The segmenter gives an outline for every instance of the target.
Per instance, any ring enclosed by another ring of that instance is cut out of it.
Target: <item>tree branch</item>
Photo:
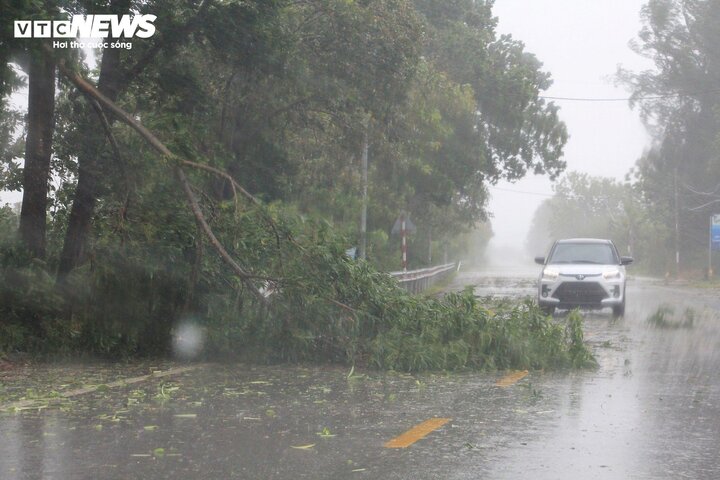
[[[125,199],[122,213],[121,214],[121,220],[125,219],[129,207],[132,184],[129,177],[128,165],[121,153],[119,146],[113,133],[109,122],[101,107],[96,100],[84,92],[83,92],[97,115],[98,115],[106,136],[114,152],[125,180],[126,188]]]
[[[176,165],[173,170],[176,177],[180,182],[184,190],[192,211],[194,214],[199,225],[204,232],[212,246],[213,246],[221,257],[235,272],[243,281],[251,291],[263,304],[267,304],[267,300],[264,296],[253,283],[249,281],[252,275],[250,274],[230,256],[207,223],[187,178],[181,167]]]
[[[182,164],[214,173],[224,178],[230,182],[233,189],[234,196],[237,196],[237,191],[239,191],[254,204],[257,206],[262,206],[261,202],[236,182],[232,176],[226,172],[211,166],[187,160],[181,160]]]
[[[154,149],[164,157],[179,160],[165,145],[137,120],[102,94],[91,84],[75,72],[69,69],[63,59],[58,62],[58,67],[61,73],[82,92],[90,96],[104,107],[116,115],[118,119],[132,128]],[[180,183],[183,189],[191,210],[210,243],[222,258],[240,278],[261,303],[267,304],[267,300],[258,289],[250,280],[251,274],[232,258],[217,238],[208,224],[193,192],[189,181],[179,162],[173,165],[173,173]],[[45,44],[45,49],[52,55],[52,49]]]
[[[259,207],[265,219],[275,235],[278,248],[280,248],[280,236],[275,223],[271,216],[264,210],[264,207],[259,200],[245,189],[228,173],[214,167],[187,160],[182,160],[182,164],[214,173],[229,181],[233,189],[233,193],[237,202],[237,191],[239,191],[251,201],[255,205]],[[285,234],[287,240],[299,247],[302,248],[294,239],[290,234]]]

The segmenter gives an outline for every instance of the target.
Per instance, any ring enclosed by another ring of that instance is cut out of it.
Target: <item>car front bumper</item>
[[[538,305],[563,309],[570,308],[585,308],[598,309],[622,305],[625,300],[625,278],[607,280],[594,278],[590,280],[569,280],[561,279],[557,280],[541,279],[538,288]]]

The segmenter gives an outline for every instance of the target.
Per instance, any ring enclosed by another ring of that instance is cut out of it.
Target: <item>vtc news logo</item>
[[[131,38],[135,37],[142,38],[150,38],[155,32],[154,21],[157,19],[156,15],[147,14],[143,15],[73,15],[70,20],[14,20],[14,38]]]

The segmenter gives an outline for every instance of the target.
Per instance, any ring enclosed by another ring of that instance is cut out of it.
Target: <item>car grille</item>
[[[608,297],[607,293],[599,283],[593,282],[563,282],[556,290],[552,296],[558,299],[561,303],[580,304],[598,304],[604,299]]]

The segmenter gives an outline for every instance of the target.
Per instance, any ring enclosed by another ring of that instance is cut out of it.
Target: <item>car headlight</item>
[[[551,268],[545,268],[543,271],[543,279],[553,280],[557,279],[559,275],[559,271],[555,269]]]
[[[619,279],[621,278],[621,274],[620,270],[616,269],[610,269],[612,270],[607,270],[603,272],[603,278],[607,280],[614,279]]]

